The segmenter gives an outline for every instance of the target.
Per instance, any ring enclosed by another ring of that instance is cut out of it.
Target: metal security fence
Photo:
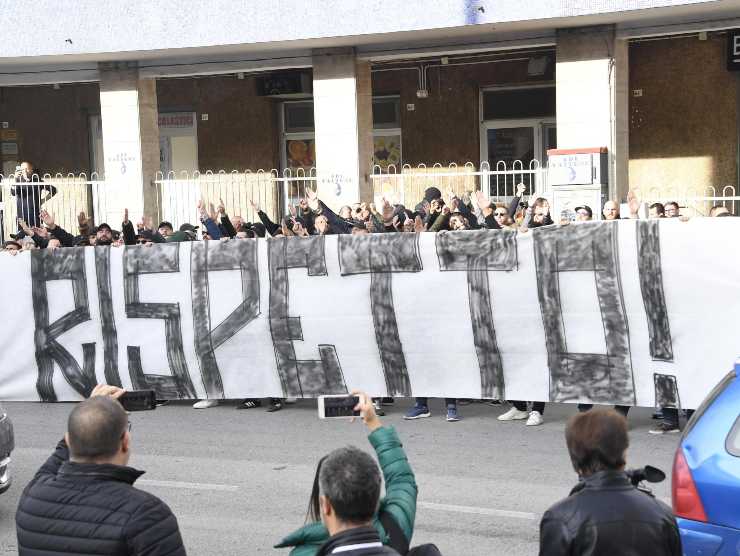
[[[649,204],[659,202],[664,204],[670,202],[676,202],[680,205],[682,215],[691,217],[698,216],[708,216],[711,208],[718,205],[723,206],[733,215],[740,215],[740,199],[737,188],[731,184],[723,186],[708,186],[703,188],[691,187],[686,188],[666,187],[653,187],[634,190],[638,198]]]
[[[154,182],[157,210],[159,217],[172,223],[175,229],[184,223],[197,223],[199,219],[198,208],[199,199],[203,201],[208,209],[217,207],[222,200],[227,213],[231,217],[239,216],[246,221],[259,221],[254,205],[275,220],[283,213],[280,201],[281,187],[285,180],[279,177],[277,171],[260,171],[232,172],[179,173],[158,174]]]
[[[291,170],[226,171],[183,173],[158,173],[149,185],[154,205],[153,213],[145,215],[157,221],[167,220],[177,227],[186,222],[197,223],[199,218],[197,206],[199,199],[215,208],[223,200],[228,215],[254,222],[258,217],[252,203],[275,221],[288,212],[288,206],[306,197],[306,188],[315,189],[318,184],[315,168]],[[125,207],[132,208],[137,204],[130,198],[130,191],[118,183],[98,179],[97,174],[35,174],[30,182],[17,182],[13,176],[0,176],[0,232],[4,241],[19,229],[17,222],[19,211],[26,215],[43,208],[53,215],[57,224],[74,234],[78,232],[78,216],[83,213],[97,224],[107,220],[115,228],[119,223]],[[370,179],[375,202],[380,202],[382,198],[413,208],[423,198],[425,188],[435,186],[444,194],[451,189],[460,197],[482,189],[494,201],[508,202],[514,194],[518,184],[525,184],[525,197],[540,196],[551,198],[552,191],[547,181],[547,167],[534,160],[526,163],[518,161],[476,165],[471,162],[462,165],[434,163],[429,165],[373,167]],[[677,201],[686,216],[707,216],[712,206],[723,205],[734,215],[740,215],[740,195],[735,185],[685,188],[663,187],[636,188],[634,192],[641,201],[647,203]],[[130,219],[137,222],[142,215],[132,213]]]
[[[536,160],[526,163],[517,160],[512,162],[501,161],[491,166],[487,161],[477,166],[471,162],[461,165],[436,163],[428,166],[424,164],[416,166],[405,165],[398,167],[391,165],[387,167],[374,166],[370,177],[375,198],[393,199],[404,204],[415,204],[423,198],[425,189],[436,186],[441,192],[452,190],[459,196],[482,189],[493,201],[505,201],[514,196],[518,184],[524,184],[526,196],[546,194],[547,188],[547,170]]]
[[[13,175],[5,176],[0,175],[0,179],[2,228],[1,232],[4,240],[19,230],[18,220],[19,214],[29,220],[28,224],[39,223],[37,210],[45,210],[54,215],[55,222],[64,229],[76,231],[78,227],[78,215],[82,212],[89,216],[93,211],[95,191],[103,182],[99,180],[97,174],[73,174],[53,174],[33,175],[30,182],[16,181]]]

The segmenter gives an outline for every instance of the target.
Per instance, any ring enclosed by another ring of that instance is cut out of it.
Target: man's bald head
[[[96,396],[79,403],[69,415],[67,439],[72,460],[81,461],[98,460],[115,457],[121,450],[122,441],[128,426],[128,417],[120,403],[106,396]]]

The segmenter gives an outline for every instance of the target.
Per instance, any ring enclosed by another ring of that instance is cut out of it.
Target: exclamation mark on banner
[[[655,361],[674,362],[668,312],[663,287],[660,245],[659,220],[637,221],[637,243],[640,284],[649,330],[649,346],[651,358]],[[681,408],[676,376],[654,372],[655,402],[656,407]]]

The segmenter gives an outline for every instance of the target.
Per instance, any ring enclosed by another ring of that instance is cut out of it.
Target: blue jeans
[[[424,397],[418,397],[414,399],[417,406],[428,407],[428,398]],[[447,407],[457,407],[457,402],[456,398],[445,398],[445,402]]]

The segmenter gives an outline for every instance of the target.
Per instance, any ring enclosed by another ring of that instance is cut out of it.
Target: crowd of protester
[[[519,184],[509,204],[491,201],[481,190],[458,196],[450,189],[444,194],[436,187],[427,187],[422,200],[411,209],[400,203],[393,203],[383,197],[381,206],[365,202],[344,206],[336,213],[319,198],[316,192],[307,188],[304,197],[277,223],[251,200],[250,205],[260,221],[251,223],[238,216],[229,216],[222,200],[216,206],[198,200],[199,225],[184,223],[176,230],[170,222],[162,221],[155,227],[151,218],[143,217],[135,226],[125,208],[119,231],[104,223],[96,225],[83,213],[79,213],[77,234],[64,229],[55,222],[53,215],[43,208],[43,202],[57,192],[54,188],[31,178],[33,165],[25,162],[18,172],[12,193],[17,197],[19,231],[3,245],[2,252],[13,255],[24,250],[102,245],[119,246],[203,240],[222,240],[339,234],[410,233],[453,231],[477,229],[510,229],[525,233],[530,229],[555,224],[548,199],[533,196],[525,203],[526,185]],[[677,202],[655,203],[646,208],[631,191],[624,206],[612,199],[602,206],[602,219],[639,218],[642,211],[649,218],[677,218],[686,220]],[[544,422],[545,403],[510,400],[511,408],[497,418],[501,421],[526,420],[527,426],[538,426]],[[649,432],[659,434],[679,432],[679,414],[675,408],[659,409],[654,416],[661,422]],[[556,219],[559,225],[593,220],[593,208],[585,205],[564,212]],[[424,418],[431,415],[427,398],[417,398],[415,404],[405,415],[406,420]],[[446,398],[446,420],[453,422],[460,420],[457,399]],[[270,398],[267,411],[278,411],[293,400]],[[251,409],[262,405],[262,400],[250,398],[239,402],[237,409]],[[716,205],[710,211],[710,217],[732,216],[726,206]],[[217,405],[220,401],[207,399],[195,402],[194,408],[203,409]],[[382,414],[381,400],[376,398],[376,410]],[[629,408],[618,405],[617,409],[626,415]],[[578,410],[587,411],[591,405],[581,404]]]
[[[54,554],[156,556],[178,556],[186,553],[176,515],[160,498],[132,486],[143,472],[129,466],[134,443],[127,413],[118,401],[125,391],[115,386],[97,385],[88,399],[78,404],[69,415],[66,434],[23,491],[16,514],[17,545],[20,556]],[[290,556],[324,556],[337,553],[346,556],[442,556],[435,544],[412,546],[417,511],[418,483],[396,429],[383,425],[367,395],[356,391],[359,402],[355,408],[368,429],[368,438],[376,457],[351,445],[334,450],[319,460],[312,486],[305,524],[274,546],[278,549],[290,549]],[[636,488],[625,468],[629,441],[626,417],[611,409],[597,409],[571,417],[565,431],[567,450],[579,481],[567,497],[549,507],[540,521],[540,556],[648,555],[653,556],[678,556],[683,552],[678,526],[670,508],[647,490]],[[253,552],[245,545],[244,554]]]

